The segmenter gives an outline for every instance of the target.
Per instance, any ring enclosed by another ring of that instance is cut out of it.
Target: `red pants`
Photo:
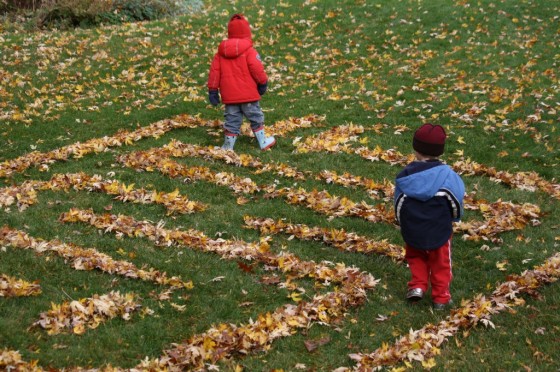
[[[408,289],[419,288],[426,292],[428,288],[428,283],[431,283],[432,293],[432,300],[436,303],[445,303],[449,302],[451,298],[450,291],[450,284],[452,279],[451,250],[451,238],[442,246],[434,250],[418,250],[405,243],[405,257],[408,263],[413,278],[408,283]]]

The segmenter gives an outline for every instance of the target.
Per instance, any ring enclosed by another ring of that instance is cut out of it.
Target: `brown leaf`
[[[308,352],[312,352],[317,349],[317,348],[330,342],[331,340],[329,336],[328,336],[315,340],[305,340],[304,342],[305,346],[308,351]]]
[[[245,272],[248,273],[253,273],[253,265],[248,265],[242,262],[238,261],[237,263],[240,269]]]
[[[248,307],[254,305],[254,302],[253,302],[247,301],[249,302],[243,302],[237,305],[240,307]]]
[[[260,280],[261,283],[270,285],[273,284],[277,284],[280,282],[280,278],[277,276],[262,276]]]

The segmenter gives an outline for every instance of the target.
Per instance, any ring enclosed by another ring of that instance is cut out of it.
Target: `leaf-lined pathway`
[[[0,208],[7,208],[15,203],[21,212],[29,206],[37,203],[37,191],[68,191],[72,189],[79,191],[99,192],[111,195],[116,195],[115,200],[143,204],[160,204],[166,207],[168,214],[178,213],[183,214],[199,212],[206,209],[208,205],[198,202],[189,200],[186,196],[180,195],[178,189],[170,193],[153,190],[140,189],[134,188],[134,184],[127,185],[116,180],[107,180],[98,175],[91,176],[82,172],[70,174],[56,174],[48,181],[29,180],[18,186],[12,186],[0,189]]]

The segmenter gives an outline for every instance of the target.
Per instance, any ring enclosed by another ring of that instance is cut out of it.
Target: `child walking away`
[[[212,105],[217,106],[220,102],[220,95],[225,107],[225,121],[224,125],[225,139],[222,149],[233,150],[244,116],[249,120],[253,131],[261,149],[266,150],[275,145],[276,141],[274,137],[266,137],[264,130],[264,115],[259,104],[262,95],[264,95],[267,89],[268,78],[259,55],[253,47],[252,38],[249,22],[242,14],[234,14],[228,24],[228,39],[222,41],[214,58],[211,65],[208,80],[209,100]]]
[[[453,230],[452,222],[460,219],[463,212],[463,199],[465,190],[463,182],[459,175],[438,159],[443,154],[446,137],[445,129],[439,125],[425,124],[416,130],[413,139],[413,149],[415,150],[416,160],[407,165],[396,177],[394,204],[397,222],[401,227],[401,232],[405,245],[405,256],[411,272],[411,279],[408,283],[407,300],[414,302],[421,300],[431,283],[433,307],[436,310],[442,310],[451,305],[450,284],[452,279],[451,244]]]

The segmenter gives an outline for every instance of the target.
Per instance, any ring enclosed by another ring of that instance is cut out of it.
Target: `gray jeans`
[[[224,127],[225,131],[236,135],[240,135],[240,130],[244,116],[249,120],[252,130],[256,131],[262,128],[264,121],[264,114],[261,109],[258,101],[254,102],[239,104],[226,104],[225,106],[224,119],[225,117]]]

